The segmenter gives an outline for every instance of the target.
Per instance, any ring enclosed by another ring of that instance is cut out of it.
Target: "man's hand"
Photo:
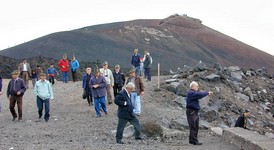
[[[97,84],[92,86],[95,88],[98,88],[100,86]]]
[[[209,91],[208,94],[211,95],[214,93],[211,91]]]
[[[142,91],[140,95],[143,96],[144,95],[144,91]]]
[[[17,95],[20,95],[22,93],[19,91],[18,90]]]

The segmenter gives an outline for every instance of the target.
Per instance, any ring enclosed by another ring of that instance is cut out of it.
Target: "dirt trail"
[[[200,130],[199,136],[200,141],[204,143],[202,146],[195,146],[188,144],[188,138],[183,139],[185,140],[168,139],[164,141],[157,139],[146,138],[142,141],[135,141],[134,138],[124,138],[123,141],[128,144],[120,145],[115,143],[115,135],[110,131],[116,130],[117,124],[117,116],[116,118],[117,107],[115,104],[107,105],[108,113],[108,117],[103,114],[101,118],[95,118],[95,111],[93,106],[88,106],[86,101],[81,98],[82,91],[81,82],[70,82],[66,84],[59,82],[53,86],[55,99],[51,103],[51,109],[50,111],[51,117],[48,123],[43,120],[39,122],[35,97],[33,93],[33,88],[28,89],[25,94],[23,100],[23,122],[13,121],[8,107],[9,103],[5,95],[7,85],[9,80],[4,79],[3,82],[3,94],[0,98],[2,106],[2,111],[0,114],[0,149],[5,150],[10,148],[14,148],[14,150],[24,149],[25,150],[33,150],[37,149],[44,150],[55,150],[96,149],[100,150],[105,149],[160,149],[167,150],[165,149],[203,150],[207,149],[216,150],[236,150],[237,148],[230,144],[222,142],[221,141],[220,137],[214,136],[205,131]],[[157,79],[153,77],[151,82],[144,82],[146,91],[144,96],[141,98],[142,108],[141,116],[139,118],[141,123],[148,121],[154,121],[159,122],[163,118],[173,119],[178,118],[184,114],[183,111],[167,103],[169,97],[166,97],[164,91],[153,91],[157,86]]]

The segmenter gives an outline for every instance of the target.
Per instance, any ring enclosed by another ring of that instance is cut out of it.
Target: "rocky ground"
[[[5,94],[8,81],[7,79],[3,80],[3,93],[1,96],[2,111],[0,114],[1,125],[0,123],[0,150],[10,149],[19,150],[19,149],[30,150],[39,149],[43,150],[82,149],[99,149],[97,150],[110,149],[161,149],[165,150],[168,149],[203,150],[207,149],[216,150],[234,150],[239,149],[230,143],[223,142],[219,136],[216,136],[208,130],[200,130],[199,134],[199,138],[203,145],[201,146],[195,146],[188,144],[188,129],[182,128],[179,130],[172,127],[172,120],[181,119],[185,114],[185,110],[172,101],[177,96],[171,92],[167,91],[163,89],[157,90],[157,78],[153,77],[151,82],[144,82],[145,86],[145,95],[141,98],[142,108],[142,112],[139,118],[142,125],[153,123],[157,124],[164,128],[164,132],[158,135],[151,137],[145,131],[142,135],[145,139],[142,141],[135,141],[133,136],[122,139],[127,144],[121,145],[115,143],[115,135],[113,132],[117,126],[117,120],[116,113],[118,107],[114,104],[107,106],[108,112],[107,116],[104,115],[100,118],[95,118],[95,112],[93,107],[88,106],[86,101],[81,98],[82,91],[81,82],[70,82],[66,84],[59,82],[54,86],[55,99],[51,101],[51,117],[49,122],[38,120],[38,116],[35,97],[33,93],[33,87],[27,90],[23,99],[23,122],[13,121],[8,106],[9,104]],[[161,77],[161,83],[165,80],[170,77]]]

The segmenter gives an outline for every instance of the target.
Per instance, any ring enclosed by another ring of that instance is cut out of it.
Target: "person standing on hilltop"
[[[72,60],[70,64],[72,75],[73,82],[76,82],[77,80],[77,70],[78,70],[80,66],[78,61],[73,54]]]
[[[122,142],[124,128],[129,121],[134,127],[135,131],[135,140],[142,140],[141,135],[140,137],[141,129],[140,124],[138,119],[135,115],[133,111],[134,107],[130,98],[130,96],[131,92],[135,89],[135,85],[131,82],[126,85],[124,90],[120,91],[115,98],[115,104],[118,105],[118,122],[116,136],[116,143],[120,144],[124,144],[123,140]]]
[[[47,123],[48,121],[50,116],[49,111],[50,113],[50,99],[51,101],[54,97],[53,96],[52,84],[48,81],[46,79],[46,75],[45,73],[41,73],[40,76],[40,80],[37,81],[35,85],[34,92],[36,96],[37,105],[38,109],[39,119],[41,119],[43,112],[43,107],[45,107],[45,113],[44,118]]]
[[[55,83],[55,76],[58,75],[59,75],[59,74],[54,67],[54,66],[52,63],[48,69],[47,68],[47,73],[49,77],[49,81],[53,86]]]
[[[138,53],[138,49],[134,49],[134,52],[132,56],[131,63],[133,67],[136,71],[137,76],[141,77],[139,76],[141,76],[140,63],[140,54]]]
[[[113,93],[114,79],[112,72],[109,68],[108,70],[108,63],[106,60],[103,64],[103,68],[100,69],[100,72],[103,77],[104,75],[107,85],[106,89],[107,93],[107,98],[108,104],[112,104],[113,100]]]
[[[10,101],[9,107],[10,109],[11,115],[12,113],[13,119],[12,119],[14,122],[17,117],[17,114],[14,108],[16,103],[17,103],[19,117],[19,121],[22,121],[22,110],[23,96],[26,90],[26,88],[24,80],[18,77],[19,76],[19,72],[16,70],[11,73],[12,74],[12,78],[9,83],[7,89],[7,96]]]
[[[208,95],[212,95],[214,93],[210,91],[208,92],[199,92],[199,86],[197,82],[193,81],[190,84],[190,89],[187,94],[186,99],[186,111],[187,119],[189,126],[190,131],[189,138],[189,143],[195,145],[201,145],[203,144],[198,141],[198,137],[199,121],[199,117],[198,112],[200,109],[199,100]]]
[[[58,66],[60,67],[60,71],[62,72],[62,79],[64,83],[67,83],[68,81],[68,77],[69,65],[69,61],[67,60],[67,56],[68,55],[64,54],[62,59],[58,62]]]
[[[147,51],[145,51],[144,54],[144,63],[143,61],[144,65],[145,73],[144,73],[146,78],[148,79],[146,80],[147,82],[151,81],[151,75],[150,71],[152,62],[152,57],[151,57],[149,52]]]
[[[125,82],[125,77],[123,73],[122,73],[120,69],[120,65],[116,64],[118,65],[115,65],[115,71],[113,72],[114,82],[113,90],[114,92],[114,97],[116,97],[118,93],[119,92],[121,91],[123,86],[124,86]]]
[[[29,80],[31,75],[31,71],[29,63],[28,64],[26,59],[23,59],[23,62],[19,64],[18,69],[19,72],[21,76],[25,83],[26,87],[27,88],[28,88]]]
[[[141,78],[137,76],[136,75],[135,70],[131,70],[130,72],[130,76],[127,80],[126,84],[130,83],[130,82],[134,84],[134,87],[131,93],[131,98],[132,104],[134,107],[133,111],[135,115],[139,116],[141,112],[141,97],[139,96],[144,95],[144,86]]]
[[[93,105],[92,92],[89,84],[90,80],[93,75],[91,73],[91,69],[89,66],[87,69],[86,67],[86,72],[83,76],[82,85],[82,87],[85,93],[87,100],[89,106]]]
[[[107,86],[106,82],[105,77],[101,75],[100,71],[97,68],[94,75],[95,76],[92,76],[90,80],[90,84],[89,84],[92,90],[92,95],[94,99],[94,106],[96,113],[96,118],[101,117],[101,112],[100,114],[101,108],[105,113],[107,115],[106,101],[105,96],[106,98],[106,86]]]

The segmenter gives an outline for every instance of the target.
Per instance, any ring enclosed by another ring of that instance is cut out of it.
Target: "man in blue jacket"
[[[115,104],[118,105],[118,119],[119,117],[118,123],[116,135],[116,142],[119,144],[124,144],[124,142],[122,142],[123,132],[127,122],[129,122],[134,126],[135,132],[135,139],[138,140],[142,140],[142,138],[140,136],[141,130],[138,118],[135,115],[133,111],[134,107],[132,104],[130,96],[131,91],[135,88],[133,83],[129,82],[125,87],[125,89],[119,92],[117,96],[115,98]]]
[[[90,87],[92,90],[92,95],[94,99],[94,106],[96,113],[96,118],[101,117],[101,112],[100,114],[101,107],[107,116],[108,112],[107,114],[106,101],[106,86],[107,86],[106,82],[105,77],[101,75],[100,71],[97,69],[95,72],[94,76],[92,76],[89,82],[90,86]]]
[[[134,54],[132,56],[131,63],[134,68],[136,71],[137,76],[141,77],[139,76],[141,76],[140,65],[140,54],[138,53],[138,49],[134,49]]]
[[[201,145],[203,144],[198,141],[198,137],[199,121],[198,111],[200,110],[199,100],[208,95],[212,95],[214,93],[210,91],[208,92],[200,92],[198,91],[199,89],[198,83],[194,81],[192,81],[190,85],[190,89],[191,88],[188,92],[186,98],[186,108],[187,108],[186,112],[187,116],[187,120],[189,125],[190,132],[189,137],[189,143],[195,145]]]

